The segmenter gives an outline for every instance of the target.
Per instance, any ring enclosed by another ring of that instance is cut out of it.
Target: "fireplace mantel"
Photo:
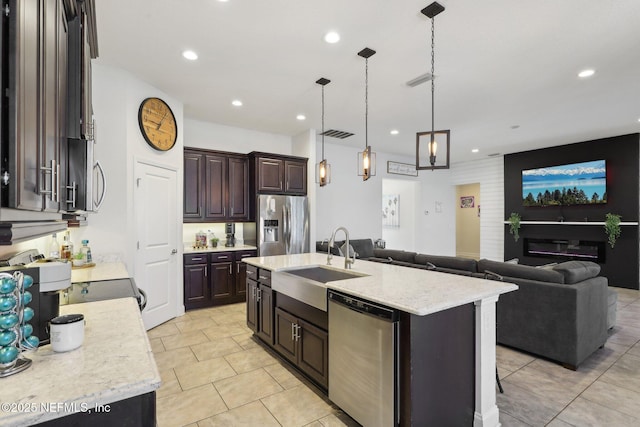
[[[604,226],[606,222],[582,221],[577,222],[563,221],[564,222],[557,221],[520,221],[520,225],[572,225],[595,226]],[[620,222],[620,226],[638,226],[640,222]],[[510,224],[510,221],[504,221],[504,224]]]

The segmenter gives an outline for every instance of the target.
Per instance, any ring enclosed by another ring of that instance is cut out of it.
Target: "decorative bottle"
[[[91,250],[88,245],[89,241],[90,240],[82,240],[82,245],[83,245],[80,250],[82,254],[82,257],[86,264],[87,263],[91,263],[92,261],[92,257]]]

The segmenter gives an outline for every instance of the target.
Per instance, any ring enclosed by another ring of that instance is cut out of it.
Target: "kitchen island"
[[[400,425],[424,425],[435,422],[429,409],[431,402],[438,402],[437,406],[447,406],[438,420],[445,423],[449,415],[456,417],[467,411],[465,421],[476,426],[499,426],[499,417],[495,393],[496,382],[495,349],[495,305],[500,294],[516,290],[517,286],[513,284],[380,263],[357,260],[350,271],[342,268],[343,259],[335,256],[329,269],[349,273],[354,277],[322,283],[316,281],[313,286],[322,287],[398,310],[400,311],[398,371],[400,378],[398,389],[398,416]],[[248,323],[251,327],[251,294],[256,295],[261,308],[257,321],[262,322],[256,335],[286,356],[277,336],[278,331],[285,331],[279,322],[277,312],[274,320],[273,309],[289,317],[301,317],[300,304],[312,302],[307,310],[315,319],[290,320],[294,342],[299,340],[301,327],[303,333],[310,330],[311,342],[325,344],[315,345],[317,349],[325,347],[331,332],[322,316],[323,306],[317,299],[306,300],[307,292],[296,294],[292,284],[282,286],[276,282],[285,276],[279,274],[316,266],[325,266],[328,256],[318,253],[249,258],[244,261],[257,270],[252,279],[248,276]],[[296,357],[297,367],[316,364],[315,372],[322,373],[326,361],[318,362],[299,352]],[[445,396],[470,393],[465,404],[456,408],[455,398],[449,405]],[[301,301],[292,301],[291,295],[302,295]],[[310,375],[311,379],[326,387],[321,380]],[[315,328],[306,328],[309,320]],[[272,304],[271,314],[265,304]]]
[[[62,353],[53,352],[51,345],[42,346],[36,352],[24,354],[33,364],[23,372],[4,378],[0,378],[0,426],[23,426],[40,424],[45,426],[86,425],[114,425],[155,426],[155,391],[160,385],[160,378],[137,303],[133,297],[62,306],[59,314],[82,313],[86,322],[83,346],[71,351]]]

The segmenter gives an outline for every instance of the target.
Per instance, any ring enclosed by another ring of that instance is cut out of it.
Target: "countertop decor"
[[[247,245],[238,245],[231,247],[226,247],[223,245],[219,245],[216,247],[198,248],[194,248],[190,246],[183,249],[183,254],[198,253],[221,252],[225,252],[247,250],[257,250],[257,246]]]
[[[37,352],[29,354],[33,362],[31,368],[14,376],[0,380],[0,402],[9,410],[0,410],[0,425],[15,426],[31,425],[95,408],[99,406],[106,407],[110,404],[152,392],[159,388],[161,380],[137,303],[133,297],[72,305],[61,306],[60,314],[82,313],[86,321],[84,343],[77,349],[62,353],[54,353],[50,345],[41,346]]]

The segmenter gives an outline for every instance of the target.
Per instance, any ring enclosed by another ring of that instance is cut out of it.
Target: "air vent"
[[[432,79],[432,73],[428,72],[426,73],[406,82],[406,85],[411,87],[415,87]]]
[[[492,153],[487,155],[489,157],[495,157],[500,155],[500,153]]]
[[[336,130],[334,129],[330,129],[320,134],[323,135],[339,139],[344,139],[354,135],[354,134],[349,132]]]

